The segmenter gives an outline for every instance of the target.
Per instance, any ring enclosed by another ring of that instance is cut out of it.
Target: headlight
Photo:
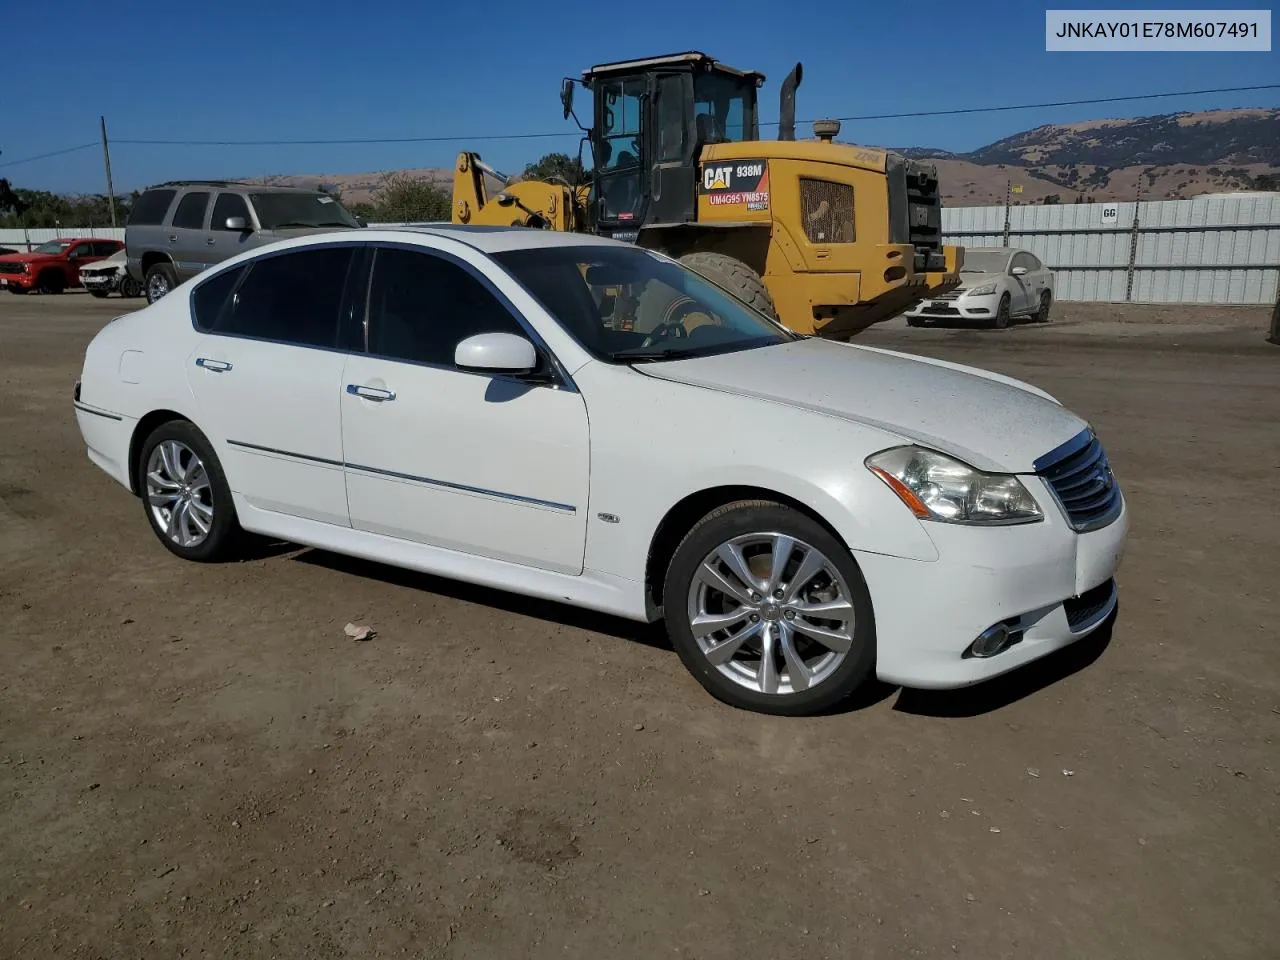
[[[993,525],[1035,522],[1044,518],[1041,509],[1024,485],[1014,475],[985,473],[949,456],[922,447],[906,446],[883,451],[866,459],[866,466],[886,483],[918,518],[964,524]]]
[[[996,292],[997,284],[994,280],[971,290],[966,291],[967,295],[972,296],[982,296],[994,294]]]

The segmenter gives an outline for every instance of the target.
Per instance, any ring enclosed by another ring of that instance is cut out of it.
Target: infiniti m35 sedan
[[[1094,632],[1110,617],[1130,517],[1101,442],[1088,423],[1033,386],[983,370],[794,334],[672,258],[612,239],[518,228],[441,227],[310,235],[246,251],[191,279],[157,302],[108,324],[88,345],[73,407],[91,460],[137,498],[160,544],[187,561],[233,557],[248,532],[645,621],[662,620],[683,663],[711,695],[737,707],[792,716],[831,709],[870,678],[924,689],[964,686],[1010,671]]]

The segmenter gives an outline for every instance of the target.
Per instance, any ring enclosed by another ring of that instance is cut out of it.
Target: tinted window
[[[215,203],[211,220],[211,230],[226,230],[225,222],[228,218],[237,217],[244,218],[247,226],[251,222],[247,204],[242,196],[232,193],[220,193]]]
[[[108,257],[115,253],[120,247],[119,243],[111,241],[100,241],[93,244],[94,255]]]
[[[197,325],[216,333],[245,336],[310,346],[331,348],[338,344],[341,302],[354,251],[349,247],[327,247],[277,255],[254,261],[233,297],[219,309],[216,304],[226,298],[229,288],[206,288],[223,280],[222,274],[198,288],[206,297],[205,303],[196,302]]]
[[[78,259],[83,258],[88,258],[94,256],[93,244],[89,243],[82,243],[75,246],[69,253],[69,257]]]
[[[342,205],[331,197],[320,193],[255,193],[251,195],[262,229],[271,229],[295,227],[343,227],[358,228],[359,224]]]
[[[374,261],[369,316],[369,352],[377,356],[453,367],[455,347],[461,340],[478,333],[501,332],[526,335],[509,311],[478,279],[458,265],[429,254],[390,248],[378,250]]]
[[[192,306],[196,328],[205,331],[211,331],[217,328],[219,314],[240,277],[247,271],[247,265],[217,273],[197,285],[192,296]]]
[[[187,193],[179,203],[173,217],[172,226],[176,228],[193,229],[201,229],[203,225],[205,212],[210,194],[206,192]]]
[[[133,205],[128,222],[129,225],[158,225],[162,223],[169,206],[176,194],[176,190],[150,190],[143,193]]]

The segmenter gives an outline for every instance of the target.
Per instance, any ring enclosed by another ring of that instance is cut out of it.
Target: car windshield
[[[991,251],[965,250],[961,273],[1003,273],[1010,258],[1010,254]]]
[[[42,254],[60,254],[70,245],[71,241],[52,240],[41,244],[34,248],[33,253]]]
[[[344,227],[359,228],[359,223],[335,198],[319,193],[253,193],[251,198],[263,229],[276,229],[284,227]]]
[[[763,347],[793,341],[798,337],[710,282],[672,260],[638,247],[591,246],[524,249],[495,254],[493,258],[532,294],[584,348],[603,361],[618,363],[675,359]]]

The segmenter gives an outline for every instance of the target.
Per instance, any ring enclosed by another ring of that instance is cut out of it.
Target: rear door
[[[174,212],[168,237],[169,250],[180,283],[187,280],[204,270],[209,264],[207,253],[205,228],[211,193],[207,191],[189,191],[182,196]]]
[[[186,364],[187,378],[199,409],[200,425],[216,447],[232,490],[253,508],[340,525],[348,525],[339,402],[346,349],[359,344],[359,328],[353,341],[349,295],[363,267],[363,248],[357,244],[328,244],[288,250],[215,275],[197,284],[192,295],[194,322],[199,335]]]

